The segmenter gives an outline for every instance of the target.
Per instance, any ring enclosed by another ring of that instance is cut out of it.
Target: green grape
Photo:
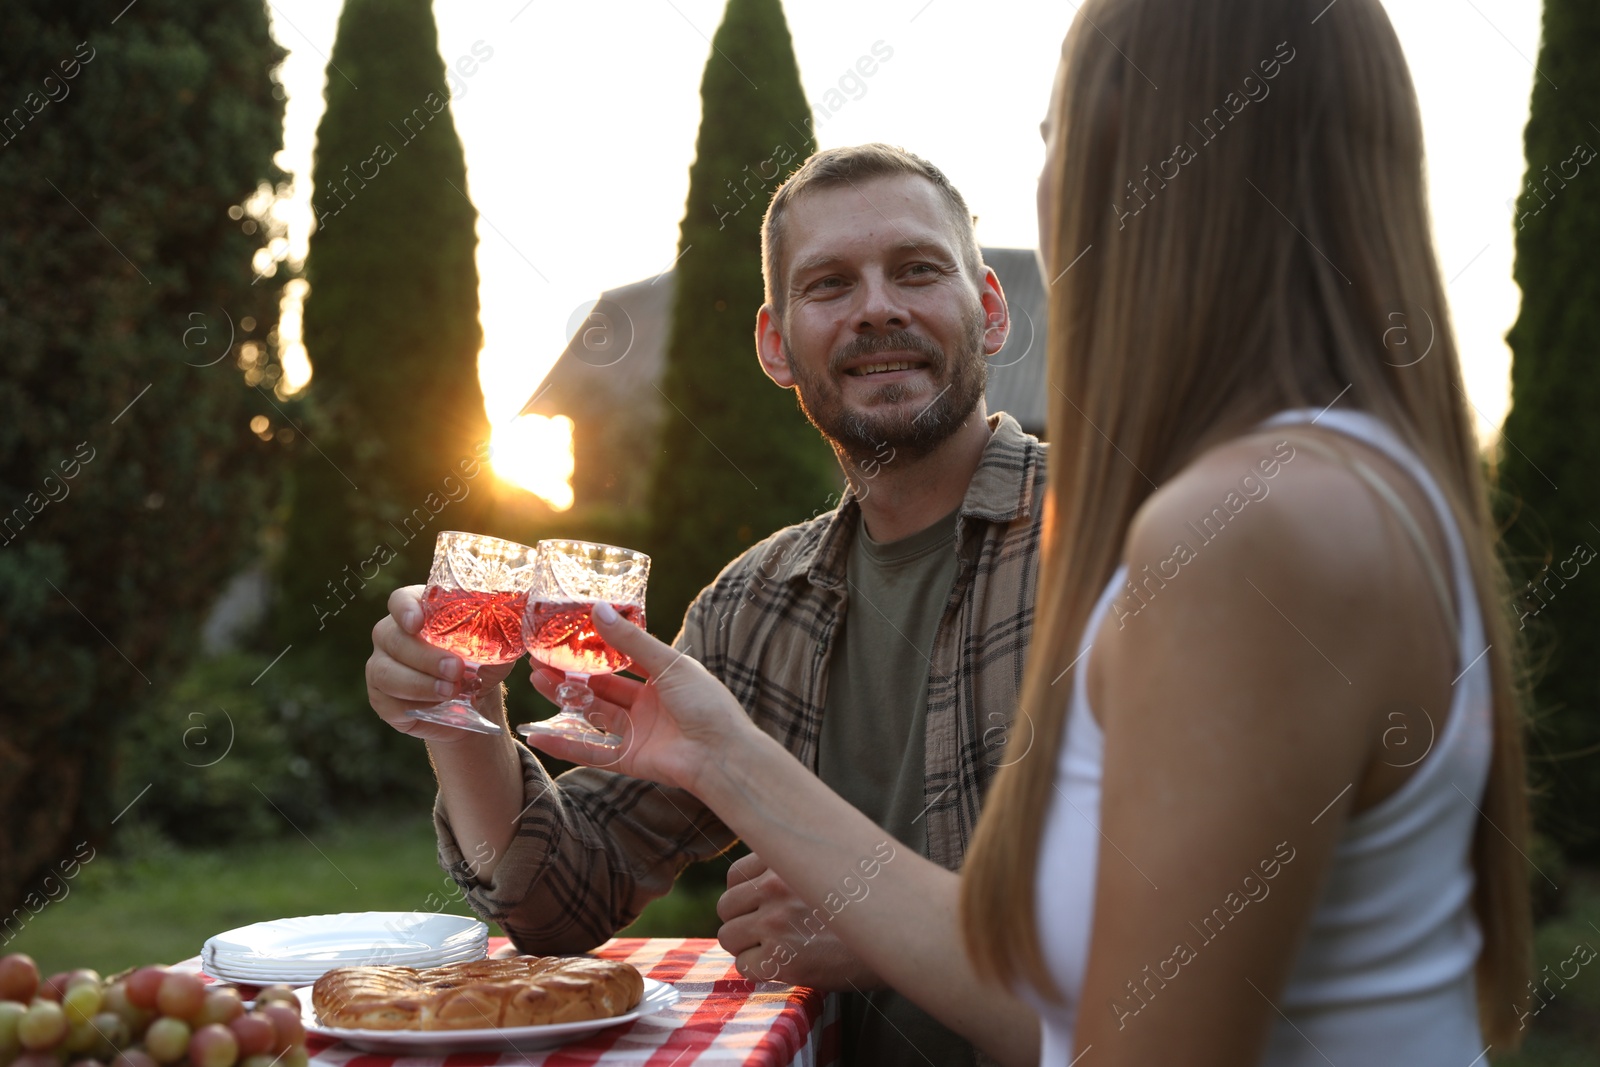
[[[78,1023],[69,1021],[67,1035],[61,1046],[62,1050],[74,1057],[89,1054],[101,1041],[91,1022]]]
[[[103,995],[99,984],[86,981],[78,981],[69,986],[62,998],[62,1006],[69,1022],[74,1025],[84,1024],[102,1009]]]
[[[131,1037],[127,1023],[119,1016],[114,1013],[107,1011],[96,1015],[89,1024],[96,1030],[98,1041],[95,1051],[96,1058],[111,1059],[122,1048],[130,1043]]]
[[[0,1001],[0,1059],[7,1059],[16,1055],[22,1046],[18,1036],[18,1023],[27,1010],[27,1005],[13,1001]]]
[[[150,1056],[160,1064],[170,1064],[182,1059],[186,1053],[191,1034],[189,1026],[181,1020],[164,1016],[152,1022],[144,1035],[144,1045]]]
[[[52,1049],[67,1036],[68,1024],[64,1012],[60,1004],[47,1000],[39,1000],[29,1007],[18,1023],[18,1037],[22,1047],[30,1051],[46,1051]]]

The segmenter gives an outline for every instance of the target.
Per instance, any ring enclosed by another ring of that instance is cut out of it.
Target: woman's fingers
[[[600,635],[614,648],[630,657],[637,671],[653,678],[661,675],[682,653],[657,639],[641,628],[626,620],[609,603],[597,602],[592,612],[592,618]]]
[[[570,735],[533,731],[523,735],[531,748],[567,762],[604,769],[626,770],[619,766],[628,755],[629,737],[623,732],[623,744],[618,747],[597,744]],[[591,724],[615,734],[617,730],[602,717],[590,716]]]

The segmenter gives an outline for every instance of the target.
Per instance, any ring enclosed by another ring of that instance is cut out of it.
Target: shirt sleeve
[[[461,889],[469,906],[484,919],[498,922],[519,949],[546,955],[589,951],[632,922],[652,899],[665,895],[686,865],[721,854],[736,838],[702,803],[685,791],[594,768],[576,768],[552,780],[533,753],[519,744],[525,802],[515,838],[497,865],[491,883],[478,882],[453,833],[440,800],[434,806],[439,862]],[[691,606],[674,647],[686,650],[704,647],[703,596]]]

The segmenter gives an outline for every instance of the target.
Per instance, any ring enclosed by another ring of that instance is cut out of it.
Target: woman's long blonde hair
[[[1042,235],[1049,284],[1048,427],[1053,444],[1036,618],[1019,713],[1034,723],[1040,752],[1060,751],[1067,709],[1062,687],[1050,685],[1072,663],[1093,605],[1116,567],[1131,519],[1154,488],[1204,451],[1284,408],[1338,404],[1372,413],[1392,428],[1432,470],[1463,534],[1483,612],[1493,683],[1493,759],[1474,844],[1475,908],[1485,939],[1478,966],[1479,1012],[1487,1041],[1513,1046],[1530,966],[1525,794],[1518,674],[1505,573],[1496,556],[1486,491],[1431,236],[1418,105],[1403,53],[1377,0],[1086,0],[1063,44],[1064,71],[1052,107],[1054,232]],[[994,785],[968,858],[962,892],[963,927],[969,951],[981,971],[1053,992],[1037,937],[1035,889],[1043,819],[1052,798],[1056,760],[1037,756],[1008,765]]]

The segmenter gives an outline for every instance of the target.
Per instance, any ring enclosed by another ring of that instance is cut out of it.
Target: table
[[[840,1031],[836,999],[810,989],[743,979],[734,968],[733,958],[713,939],[653,938],[615,938],[596,949],[594,955],[630,962],[648,977],[674,984],[681,994],[675,1006],[558,1049],[541,1052],[472,1053],[437,1057],[396,1057],[362,1052],[340,1043],[309,1036],[307,1045],[313,1067],[583,1067],[587,1065],[633,1064],[648,1067],[717,1067],[736,1064],[752,1067],[827,1067],[837,1061]],[[506,938],[491,938],[489,953],[505,952]]]

